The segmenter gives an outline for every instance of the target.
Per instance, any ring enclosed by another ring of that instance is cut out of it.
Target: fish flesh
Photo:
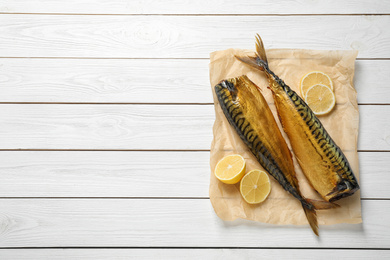
[[[281,133],[274,117],[265,99],[257,87],[246,75],[235,78],[228,79],[222,81],[214,87],[217,98],[221,108],[228,121],[262,166],[268,173],[276,179],[285,190],[300,201],[313,232],[318,236],[318,227],[316,214],[315,210],[335,207],[336,206],[324,201],[316,201],[304,198],[301,194],[295,172],[291,153]]]
[[[282,126],[290,141],[292,149],[303,172],[315,190],[327,201],[332,202],[345,197],[350,196],[356,192],[359,188],[358,182],[345,155],[330,136],[320,121],[303,99],[273,72],[269,68],[263,43],[259,35],[257,35],[256,42],[256,53],[255,57],[236,57],[241,61],[251,66],[264,72],[268,78],[269,82],[269,89],[271,90]]]

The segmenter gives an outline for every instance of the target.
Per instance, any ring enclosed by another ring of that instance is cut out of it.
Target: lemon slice
[[[258,170],[252,170],[245,175],[242,179],[240,185],[240,191],[242,196],[247,203],[252,204],[256,204],[264,201],[270,193],[271,187],[269,178],[266,172]]]
[[[328,86],[322,84],[318,84],[313,86],[308,89],[306,94],[305,101],[312,110],[316,115],[324,115],[328,113],[334,108],[336,100],[335,96],[333,92]]]
[[[305,98],[307,93],[308,89],[314,85],[319,84],[325,85],[328,86],[333,92],[333,85],[332,81],[328,75],[320,71],[312,71],[307,74],[301,79],[300,86],[301,95]]]
[[[235,154],[234,155],[230,155],[223,158],[217,163],[215,170],[215,176],[221,181],[228,184],[234,184],[239,182],[243,176],[245,172],[246,168],[245,160],[244,159],[241,155]]]

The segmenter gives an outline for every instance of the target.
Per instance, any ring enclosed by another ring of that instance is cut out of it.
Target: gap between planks
[[[31,200],[37,200],[35,199],[42,200],[93,200],[97,199],[104,200],[208,200],[211,198],[207,197],[0,197],[0,200],[16,199]],[[390,200],[390,198],[360,198],[360,200],[367,201],[386,201]]]
[[[84,16],[235,16],[276,16],[383,16],[390,15],[390,13],[345,13],[333,14],[329,13],[319,14],[307,14],[303,13],[299,14],[254,14],[256,13],[250,14],[220,14],[216,13],[210,14],[173,14],[175,13],[167,14],[144,13],[142,14],[127,14],[123,13],[113,14],[109,14],[99,13],[95,14],[85,13],[36,13],[14,12],[0,12],[0,15],[55,15]]]
[[[31,151],[32,152],[38,151],[49,152],[55,151],[66,152],[210,152],[210,149],[156,149],[0,149],[0,151],[18,152],[20,151],[27,152]],[[383,153],[390,152],[390,150],[357,150],[357,152],[375,153],[376,152]]]
[[[0,102],[0,105],[22,105],[20,104],[27,105],[80,105],[159,105],[157,106],[164,105],[214,105],[214,103],[141,103],[131,102],[127,103],[119,102],[112,103],[108,102]],[[383,106],[390,105],[390,103],[358,103],[359,106],[369,105],[370,106]]]
[[[51,199],[58,200],[91,200],[95,199],[112,200],[208,200],[211,198],[207,197],[0,197],[0,200],[15,199],[33,200],[37,199],[44,200],[53,200]],[[390,199],[369,199],[372,200],[390,200]]]
[[[0,102],[0,105],[5,104],[28,104],[26,105],[34,104],[41,105],[41,104],[45,105],[50,104],[50,105],[54,104],[63,105],[214,105],[214,103],[145,103],[139,102],[141,103],[131,102],[112,102],[114,103],[106,102]]]
[[[364,251],[369,250],[375,251],[382,250],[390,250],[390,248],[353,248],[331,247],[324,247],[326,248],[318,247],[319,248],[313,247],[174,247],[170,246],[164,247],[135,247],[127,246],[129,247],[117,246],[98,246],[94,247],[92,246],[84,247],[82,246],[78,247],[72,246],[67,247],[0,247],[0,251],[2,250],[17,249],[94,249],[92,250],[101,249],[141,249],[139,250],[146,249],[168,249],[166,250],[173,249],[180,249],[184,250],[191,249],[196,249],[200,250],[205,249],[245,249],[271,249],[292,250],[296,249],[303,250],[317,250],[315,249],[322,250],[360,250]]]
[[[209,60],[209,58],[193,57],[147,57],[143,58],[137,57],[42,57],[26,57],[6,56],[0,56],[0,59],[83,59],[90,60],[88,59],[95,60]],[[390,60],[390,58],[359,58],[359,57],[355,59],[358,60]]]

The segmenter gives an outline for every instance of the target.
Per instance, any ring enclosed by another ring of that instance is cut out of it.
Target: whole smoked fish
[[[315,190],[327,201],[331,202],[351,195],[359,189],[358,181],[354,175],[347,159],[341,150],[327,132],[320,121],[300,96],[288,86],[276,75],[269,69],[266,55],[263,43],[259,35],[257,35],[256,44],[256,57],[236,57],[241,61],[251,66],[264,72],[269,80],[269,88],[271,89],[276,106],[279,118],[286,133],[291,143],[292,148],[297,160],[305,175]]]
[[[278,127],[274,117],[265,99],[256,86],[246,75],[240,77],[224,80],[215,86],[215,92],[223,112],[229,122],[266,171],[276,179],[284,189],[300,201],[313,232],[318,236],[318,227],[316,214],[315,210],[336,207],[332,204],[324,201],[315,201],[305,198],[301,195],[294,167],[291,153]]]

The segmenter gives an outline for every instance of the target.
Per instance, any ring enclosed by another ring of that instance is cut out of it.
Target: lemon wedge
[[[240,191],[242,196],[247,203],[251,204],[255,204],[263,202],[269,194],[271,189],[270,181],[268,176],[266,172],[258,170],[252,170],[245,175],[241,180],[240,187]]]
[[[246,167],[245,161],[243,157],[241,155],[235,154],[234,155],[230,155],[223,158],[218,162],[215,168],[214,172],[216,177],[221,181],[227,184],[234,184],[239,182],[245,173]]]

